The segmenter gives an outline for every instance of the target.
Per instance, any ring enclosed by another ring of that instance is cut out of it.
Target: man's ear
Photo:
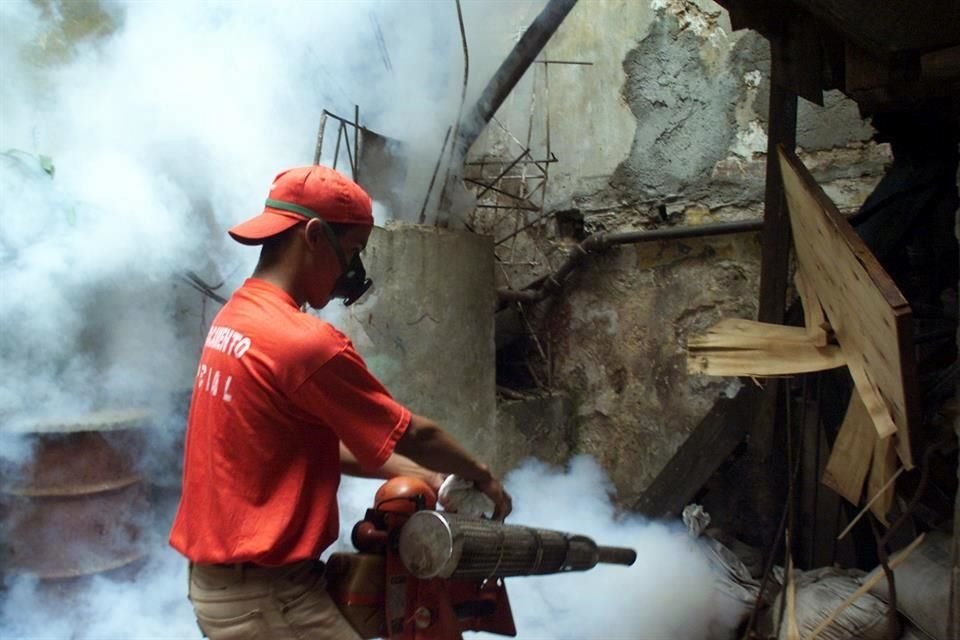
[[[315,218],[307,221],[304,231],[305,240],[309,248],[314,251],[318,249],[321,245],[324,245],[328,242],[323,227],[324,222]]]

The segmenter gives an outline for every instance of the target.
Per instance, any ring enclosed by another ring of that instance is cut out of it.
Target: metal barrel
[[[497,577],[550,574],[571,571],[589,570],[601,562],[611,561],[617,564],[626,564],[632,550],[598,546],[588,537],[544,529],[505,524],[501,522],[469,518],[445,512],[422,511],[413,515],[402,529],[399,542],[400,557],[407,569],[418,578],[487,579]]]
[[[16,463],[8,461],[0,466],[0,511],[3,515],[0,531],[4,570],[12,573],[33,575],[45,580],[65,580],[114,570],[128,565],[143,556],[142,525],[149,513],[148,493],[135,463],[142,445],[141,427],[146,423],[146,413],[141,411],[114,411],[95,414],[65,423],[33,424],[20,433],[32,450],[32,455]]]

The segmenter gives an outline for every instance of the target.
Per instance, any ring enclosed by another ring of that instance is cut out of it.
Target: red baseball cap
[[[227,231],[234,240],[247,245],[257,245],[297,224],[310,218],[317,218],[330,222],[373,226],[372,199],[358,184],[331,168],[317,165],[288,169],[277,175],[272,186],[263,212],[256,216],[231,228]]]

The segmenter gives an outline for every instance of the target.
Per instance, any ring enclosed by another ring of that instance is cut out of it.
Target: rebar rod
[[[318,166],[321,158],[324,135],[328,112],[324,109],[321,115],[318,131],[313,164]]]

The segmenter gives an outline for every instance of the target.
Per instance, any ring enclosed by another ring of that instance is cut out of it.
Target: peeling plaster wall
[[[759,242],[757,233],[713,239],[625,246],[598,257],[590,268],[577,275],[565,296],[544,307],[542,320],[552,338],[551,351],[555,354],[553,379],[574,398],[577,427],[571,441],[571,453],[588,453],[596,457],[611,475],[623,502],[633,503],[720,395],[733,396],[739,388],[738,380],[686,375],[685,339],[726,316],[747,317],[755,316],[755,291],[758,279]]]
[[[512,158],[526,145],[535,157],[545,157],[547,144],[559,160],[550,167],[544,210],[579,210],[586,233],[761,218],[765,167],[769,58],[768,43],[754,32],[732,32],[726,12],[709,0],[612,1],[579,3],[546,48],[540,59],[589,63],[577,65],[534,65],[470,154],[474,158]],[[620,248],[588,260],[557,300],[537,307],[534,326],[550,349],[551,387],[568,395],[575,421],[556,425],[572,452],[588,452],[598,457],[612,477],[624,505],[636,499],[720,395],[735,390],[730,380],[686,376],[684,356],[686,336],[726,316],[755,317],[759,272],[759,245],[755,233],[736,236]],[[854,103],[835,92],[826,94],[824,108],[801,101],[798,116],[799,154],[843,212],[853,213],[872,190],[890,159],[888,147],[871,142],[872,128],[860,118]],[[518,288],[553,269],[571,245],[553,224],[520,234],[498,270],[498,285]],[[497,233],[520,226],[502,215],[489,226]],[[542,456],[542,447],[530,437],[524,452]]]

